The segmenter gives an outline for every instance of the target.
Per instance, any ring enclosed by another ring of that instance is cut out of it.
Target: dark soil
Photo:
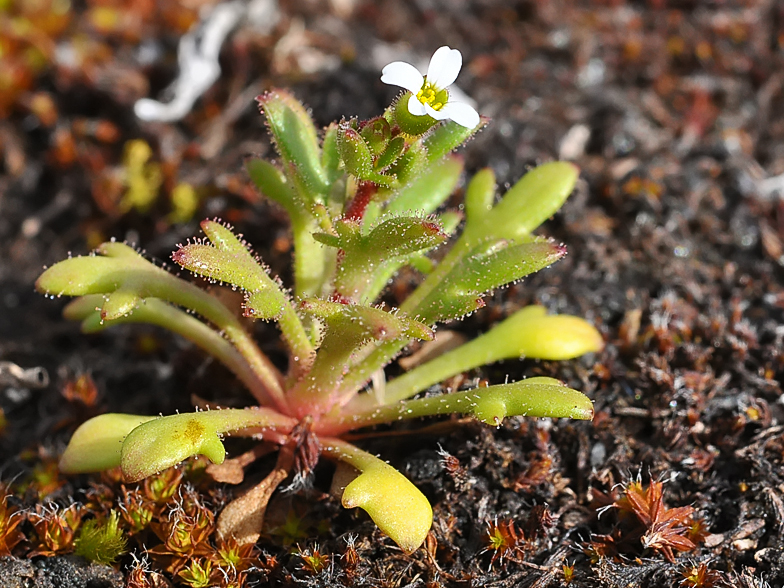
[[[0,125],[0,360],[47,369],[52,383],[40,389],[10,381],[0,399],[8,423],[0,440],[4,480],[19,489],[12,502],[29,510],[42,503],[87,502],[89,476],[61,479],[50,468],[75,425],[96,412],[165,413],[189,409],[191,396],[249,402],[237,384],[190,345],[155,329],[119,328],[88,338],[59,315],[64,303],[36,295],[32,284],[43,267],[113,237],[140,244],[153,259],[166,260],[176,244],[198,234],[198,221],[209,216],[230,220],[284,280],[290,252],[284,215],[256,197],[241,166],[247,154],[271,155],[269,141],[248,88],[290,87],[310,107],[319,125],[344,116],[375,116],[396,94],[378,81],[381,66],[394,59],[425,60],[441,44],[461,49],[466,67],[457,83],[493,121],[463,152],[470,172],[489,165],[503,184],[513,182],[536,162],[571,157],[582,169],[580,184],[561,212],[539,231],[567,244],[569,256],[531,279],[489,297],[487,308],[452,328],[474,335],[525,303],[540,302],[553,311],[584,316],[601,330],[607,347],[594,356],[566,362],[505,362],[465,376],[495,383],[543,373],[560,378],[595,400],[594,422],[511,419],[497,430],[470,423],[423,423],[362,444],[386,457],[422,489],[434,505],[435,519],[429,546],[407,557],[360,512],[345,511],[328,494],[330,466],[318,471],[313,491],[278,499],[270,510],[301,513],[311,523],[296,543],[333,556],[325,570],[314,574],[275,534],[261,540],[267,566],[253,577],[260,585],[359,586],[563,586],[565,566],[574,566],[572,587],[784,586],[784,411],[781,384],[784,373],[784,204],[784,117],[784,6],[772,0],[605,2],[454,0],[282,2],[281,20],[269,35],[241,27],[222,50],[223,78],[180,124],[144,124],[133,116],[134,99],[159,92],[176,73],[176,42],[195,14],[171,1],[144,12],[144,1],[119,0],[113,4],[142,18],[138,34],[101,34],[83,23],[84,3],[79,3],[72,25],[106,44],[105,61],[73,70],[53,66],[39,73],[30,89],[53,98],[57,118],[48,126],[21,95]],[[121,214],[105,185],[108,171],[120,165],[125,141],[146,139],[164,170],[164,195],[179,181],[195,185],[203,199],[191,222],[170,224],[168,199],[162,196],[148,212]],[[666,507],[692,506],[705,527],[695,549],[669,557],[660,548],[644,548],[637,531],[610,505],[638,478],[645,489],[660,480]],[[111,572],[94,573],[38,556],[33,563],[6,561],[0,568],[2,586],[105,586]],[[90,409],[63,397],[65,384],[90,373],[99,397]],[[488,548],[487,533],[511,525],[519,541],[502,555]],[[281,357],[271,328],[258,325],[259,339],[273,358]],[[115,135],[102,140],[79,125],[113,124]],[[140,65],[137,47],[142,40],[160,53],[149,64]],[[697,585],[686,578],[699,565],[715,574]],[[360,562],[351,569],[345,556],[351,536]],[[31,548],[32,527],[24,527],[29,538],[13,552],[23,557]],[[57,567],[60,579],[32,580]],[[118,568],[126,574],[133,564],[128,555]]]

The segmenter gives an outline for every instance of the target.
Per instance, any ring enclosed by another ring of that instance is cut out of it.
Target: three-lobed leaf
[[[339,265],[335,281],[335,291],[344,297],[356,301],[364,301],[369,286],[391,266],[395,268],[412,259],[415,255],[431,249],[443,243],[448,238],[435,218],[405,217],[395,217],[381,222],[365,235],[359,222],[352,219],[341,219],[334,224],[335,234],[316,233],[313,237],[326,245],[337,248],[341,251]]]
[[[240,288],[246,292],[246,315],[266,320],[276,319],[282,314],[286,303],[285,297],[275,281],[269,275],[265,267],[253,257],[244,244],[226,227],[215,221],[207,221],[200,224],[213,245],[195,243],[182,246],[172,254],[172,258],[178,265],[208,279],[227,283]]]
[[[580,171],[574,164],[563,162],[551,162],[540,165],[528,172],[506,192],[500,202],[487,212],[469,216],[464,233],[463,238],[472,243],[477,243],[489,238],[516,240],[526,237],[542,223],[558,211],[573,190]],[[481,202],[487,203],[490,199],[487,194],[488,185],[495,180],[486,173],[475,176],[469,187],[472,202],[469,211],[478,212],[482,206]]]
[[[515,281],[552,264],[565,254],[565,248],[547,240],[535,240],[524,243],[516,244],[503,240],[487,242],[476,247],[454,265],[453,270],[443,277],[437,289],[433,290],[416,309],[415,314],[424,322],[430,324],[440,321],[458,318],[482,306],[481,297],[487,292]]]

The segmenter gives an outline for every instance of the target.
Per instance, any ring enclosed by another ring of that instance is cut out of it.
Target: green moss
[[[113,564],[126,550],[127,540],[118,525],[119,521],[119,516],[117,512],[112,510],[107,520],[91,519],[83,524],[77,537],[74,542],[76,554],[96,563],[105,564]]]

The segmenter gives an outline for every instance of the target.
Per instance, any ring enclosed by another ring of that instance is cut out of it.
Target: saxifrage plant
[[[551,162],[532,169],[497,201],[493,171],[483,169],[466,185],[464,212],[440,209],[461,181],[462,160],[451,153],[487,123],[468,105],[451,100],[447,89],[462,66],[460,52],[443,47],[434,54],[426,77],[400,61],[385,67],[381,81],[408,89],[381,116],[363,121],[352,119],[330,124],[320,135],[304,106],[286,91],[274,90],[257,98],[279,153],[278,162],[250,159],[246,169],[262,194],[284,207],[290,218],[295,252],[293,292],[286,289],[230,227],[214,219],[201,223],[207,239],[180,246],[171,259],[200,277],[244,291],[244,316],[277,323],[288,351],[288,365],[283,373],[260,350],[233,312],[214,296],[150,262],[128,245],[108,241],[92,255],[67,259],[46,270],[36,284],[41,293],[79,297],[65,308],[65,317],[82,321],[83,332],[95,332],[119,323],[151,323],[177,332],[225,364],[248,387],[259,407],[213,410],[159,417],[108,413],[85,422],[74,434],[59,464],[66,473],[99,471],[119,465],[128,481],[139,480],[198,454],[219,465],[225,458],[223,435],[250,436],[282,447],[277,469],[256,488],[224,509],[218,521],[218,532],[244,543],[257,540],[268,496],[289,473],[306,477],[322,455],[348,466],[338,470],[344,479],[343,506],[364,508],[381,529],[409,553],[422,544],[431,526],[433,510],[424,495],[392,466],[341,438],[348,432],[378,424],[442,414],[464,413],[496,427],[509,415],[590,419],[594,411],[587,396],[545,376],[465,391],[415,397],[440,381],[476,367],[507,358],[567,359],[601,348],[602,337],[580,317],[547,314],[542,306],[524,307],[480,336],[386,383],[384,367],[413,341],[432,341],[436,323],[458,319],[484,306],[483,295],[554,263],[565,254],[565,247],[531,233],[559,209],[575,185],[579,170],[569,163]],[[386,286],[406,264],[424,274],[424,280],[396,310],[378,301]],[[429,255],[451,240],[447,254]]]

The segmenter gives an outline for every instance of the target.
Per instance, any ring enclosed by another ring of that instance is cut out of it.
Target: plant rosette
[[[594,410],[588,397],[551,378],[539,377],[472,390],[420,396],[421,392],[458,374],[504,359],[529,358],[564,360],[601,349],[603,341],[596,329],[580,317],[547,314],[540,306],[522,307],[480,336],[387,382],[383,369],[414,341],[433,341],[438,324],[463,317],[484,306],[484,296],[560,260],[566,247],[533,233],[541,223],[557,212],[574,187],[579,171],[570,163],[552,162],[534,168],[498,198],[492,170],[480,170],[466,186],[464,214],[444,207],[463,176],[463,161],[451,153],[479,130],[484,122],[470,106],[452,100],[447,89],[459,74],[460,52],[443,46],[433,55],[426,77],[402,61],[385,66],[382,80],[409,90],[381,116],[366,121],[342,120],[318,132],[305,107],[285,90],[274,90],[257,98],[279,154],[277,163],[252,158],[246,171],[263,195],[281,206],[290,216],[294,247],[292,288],[288,290],[232,228],[214,219],[201,223],[206,238],[180,246],[171,257],[181,267],[210,282],[226,285],[244,292],[244,316],[277,323],[289,358],[284,370],[265,355],[232,310],[197,285],[157,267],[125,243],[106,242],[91,255],[67,259],[46,270],[36,282],[39,292],[77,297],[63,312],[88,334],[122,323],[150,323],[176,332],[224,364],[247,388],[258,406],[160,416],[105,414],[86,421],[76,430],[59,464],[64,473],[93,472],[119,466],[128,481],[140,480],[198,454],[219,465],[225,460],[224,435],[248,436],[281,447],[277,468],[252,491],[227,505],[215,526],[224,538],[249,543],[259,538],[266,500],[285,477],[305,478],[322,456],[344,464],[343,506],[361,508],[407,553],[419,548],[429,531],[434,514],[425,496],[404,476],[387,463],[343,439],[350,432],[380,424],[453,413],[470,415],[494,427],[510,416],[591,419]],[[395,310],[379,303],[380,297],[397,272],[408,265],[422,274],[423,280]],[[432,253],[451,244],[435,264]]]

